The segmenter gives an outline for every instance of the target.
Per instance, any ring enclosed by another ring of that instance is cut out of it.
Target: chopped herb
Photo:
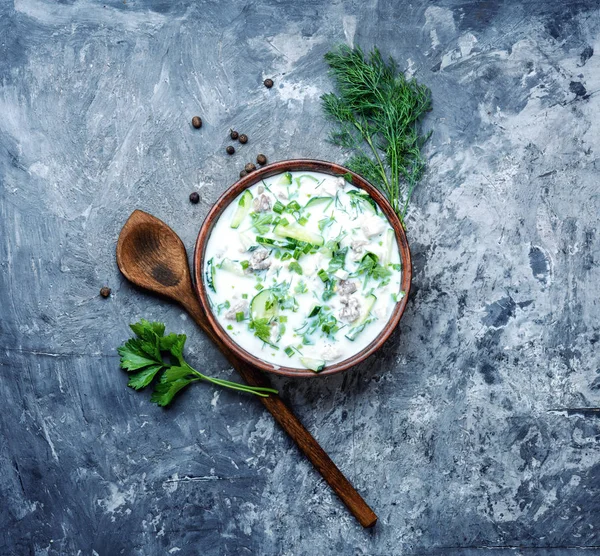
[[[244,294],[241,294],[242,299],[246,299],[248,298],[248,294],[246,293],[242,293]]]
[[[291,259],[292,257],[292,255],[288,252],[286,252],[281,255],[281,261],[285,261]]]
[[[290,262],[289,267],[288,267],[291,272],[295,272],[300,275],[301,275],[303,274],[303,270],[301,266],[298,262],[294,261]]]
[[[300,280],[294,289],[295,293],[300,294],[308,292],[308,288],[305,282],[301,280]]]
[[[244,312],[243,311],[241,312],[236,312],[236,316],[235,314],[236,320],[237,322],[241,322],[244,320],[245,316]]]
[[[256,290],[260,290],[259,291],[263,289],[264,288],[263,284],[259,282],[260,283],[258,283],[254,286]]]
[[[308,218],[307,218],[303,216],[302,217],[298,219],[298,224],[302,225],[300,226],[305,226],[308,222]]]
[[[285,206],[278,200],[277,200],[272,209],[275,213],[281,214],[284,210]]]
[[[284,351],[288,356],[288,357],[292,357],[293,356],[295,352],[293,348],[291,346],[287,346]]]
[[[251,213],[252,224],[252,228],[256,230],[260,234],[264,234],[268,232],[273,222],[274,218],[273,214],[269,213]]]

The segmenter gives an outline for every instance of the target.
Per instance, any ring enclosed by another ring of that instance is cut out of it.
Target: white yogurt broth
[[[401,260],[394,232],[386,216],[367,193],[349,183],[343,178],[320,173],[300,171],[276,175],[250,187],[225,209],[214,225],[206,246],[203,270],[206,288],[213,312],[223,328],[236,343],[251,354],[276,367],[309,368],[317,373],[328,365],[345,360],[365,348],[384,328],[401,296]]]

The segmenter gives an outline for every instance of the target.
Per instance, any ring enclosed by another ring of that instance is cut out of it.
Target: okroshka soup
[[[328,365],[340,362],[360,352],[379,335],[389,320],[395,306],[405,293],[400,290],[402,272],[400,255],[394,231],[386,216],[369,195],[343,178],[315,172],[287,172],[267,178],[243,191],[222,213],[214,225],[206,245],[203,271],[211,309],[222,328],[241,348],[275,367],[308,368],[318,373]]]

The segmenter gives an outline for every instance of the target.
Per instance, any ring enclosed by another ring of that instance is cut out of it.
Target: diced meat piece
[[[338,283],[338,294],[341,296],[347,296],[357,291],[357,287],[355,283],[351,281],[347,280],[340,280]]]
[[[340,301],[343,306],[339,313],[340,319],[347,322],[354,322],[359,318],[360,314],[360,304],[359,300],[355,297],[341,297]]]
[[[264,193],[265,189],[263,185],[259,185],[257,188],[257,193],[260,195]]]
[[[387,312],[387,307],[384,305],[378,305],[372,313],[377,319],[383,319],[385,316]]]
[[[346,185],[346,179],[342,177],[338,177],[336,180],[336,185],[338,189],[344,189]]]
[[[361,227],[366,237],[369,238],[382,233],[386,228],[386,224],[383,219],[374,215],[365,217],[363,221]]]
[[[265,212],[271,210],[271,200],[266,194],[262,194],[253,200],[253,208],[255,212]]]
[[[288,196],[287,191],[285,187],[276,185],[277,186],[272,186],[271,190],[277,198],[284,200],[288,200]]]
[[[326,361],[333,361],[341,356],[341,351],[339,346],[334,345],[330,344],[326,344],[323,349],[321,353],[321,358]]]
[[[258,248],[252,252],[249,262],[249,268],[252,270],[264,270],[269,268],[271,264],[271,261],[269,257],[270,253],[267,249],[262,248]]]
[[[355,253],[360,254],[364,251],[364,246],[368,244],[368,242],[364,240],[356,240],[351,243],[351,248]]]
[[[248,300],[242,300],[237,303],[225,314],[225,318],[229,320],[236,320],[236,314],[240,312],[245,312],[248,307]]]

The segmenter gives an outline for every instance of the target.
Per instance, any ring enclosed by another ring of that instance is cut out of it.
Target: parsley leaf
[[[270,388],[252,387],[247,385],[209,377],[192,368],[184,359],[183,351],[186,339],[184,334],[174,334],[164,335],[165,324],[157,322],[150,322],[143,320],[130,326],[136,337],[130,339],[118,348],[121,368],[129,373],[128,386],[137,390],[142,389],[150,385],[160,372],[160,379],[155,383],[151,401],[165,407],[171,403],[178,392],[193,382],[202,381],[212,382],[217,385],[265,397],[278,391]],[[171,357],[165,359],[162,354],[167,352]]]

